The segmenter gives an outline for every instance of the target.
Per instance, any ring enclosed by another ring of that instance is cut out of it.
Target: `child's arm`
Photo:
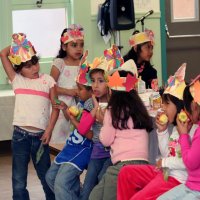
[[[200,127],[198,127],[195,132],[191,143],[190,135],[187,133],[183,133],[180,135],[179,142],[181,146],[182,157],[184,162],[184,163],[189,170],[193,170],[197,169],[200,165],[200,156],[199,151],[200,153]]]
[[[105,113],[103,124],[103,128],[102,126],[100,133],[99,138],[101,142],[104,146],[109,147],[113,142],[115,138],[116,133],[116,129],[113,127],[112,123],[112,119],[110,113],[111,112],[107,109]]]
[[[0,52],[1,58],[2,63],[5,71],[10,81],[13,81],[14,77],[15,77],[16,73],[13,68],[13,66],[9,59],[8,58],[10,50],[10,46],[9,46],[5,48]]]
[[[96,97],[92,96],[93,102],[93,106],[94,106],[92,110],[90,112],[86,110],[83,110],[82,116],[80,122],[79,126],[77,128],[78,130],[81,135],[85,135],[90,129],[95,120],[96,116],[96,113],[98,109],[98,103],[95,103],[94,98]]]
[[[54,104],[53,102],[52,106],[57,109],[62,110],[63,113],[66,119],[69,120],[70,119],[68,114],[67,113],[68,106],[62,101],[57,99],[57,97],[54,97]]]
[[[57,94],[60,95],[66,95],[73,96],[77,96],[77,91],[78,93],[77,89],[70,89],[64,88],[57,86]],[[53,77],[56,82],[58,81],[60,74],[60,73],[59,69],[55,66],[53,65],[51,70],[50,75]]]
[[[59,113],[59,109],[55,108],[52,106],[52,110],[49,122],[41,139],[43,143],[44,144],[48,144],[51,138],[52,132],[58,117]],[[54,102],[54,97],[57,96],[56,91],[56,90],[55,86],[51,88],[50,91],[50,97],[52,105],[55,103]]]
[[[80,122],[77,127],[78,132],[82,135],[85,135],[91,128],[91,127],[95,120],[95,119],[94,115],[96,115],[91,113],[95,112],[96,109],[94,109],[90,112],[89,112],[85,110],[83,110],[82,116]]]
[[[167,157],[167,156],[169,152],[168,146],[169,140],[169,133],[167,128],[165,131],[161,132],[157,131],[158,145],[160,152],[162,157]]]

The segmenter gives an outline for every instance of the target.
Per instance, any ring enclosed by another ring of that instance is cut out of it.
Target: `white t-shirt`
[[[50,98],[49,94],[50,90],[55,84],[55,83],[54,79],[50,76],[46,74],[40,74],[38,79],[30,79],[23,76],[19,74],[17,74],[12,82],[12,86],[15,94],[15,105],[14,114],[13,125],[22,126],[30,126],[41,129],[45,130],[48,124],[50,113]]]

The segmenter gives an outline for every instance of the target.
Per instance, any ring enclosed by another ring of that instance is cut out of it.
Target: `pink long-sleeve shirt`
[[[188,172],[188,178],[186,182],[186,186],[191,189],[194,190],[200,191],[200,122],[199,120],[198,125],[199,125],[194,134],[192,141],[190,139],[189,134],[181,134],[179,140],[180,146],[181,144],[182,158],[183,160]]]
[[[109,146],[111,147],[111,151],[110,151],[112,163],[114,164],[120,161],[129,160],[144,160],[148,161],[148,134],[146,130],[144,129],[133,129],[133,122],[131,118],[128,121],[128,127],[131,129],[126,129],[122,130],[116,129],[112,126],[112,120],[111,115],[109,110],[107,110],[105,114],[104,119],[103,126],[100,133],[100,140],[104,146],[108,147]]]

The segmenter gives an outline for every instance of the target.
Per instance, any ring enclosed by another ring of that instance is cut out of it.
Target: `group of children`
[[[60,39],[61,44],[58,56],[53,62],[50,75],[39,74],[39,59],[33,46],[24,33],[13,34],[13,43],[1,51],[1,61],[14,90],[16,98],[13,123],[14,127],[12,142],[13,161],[12,168],[13,199],[29,199],[29,194],[26,188],[27,184],[28,164],[31,157],[45,193],[46,199],[64,200],[69,199],[93,200],[160,199],[200,199],[200,169],[198,152],[200,144],[200,131],[199,127],[200,115],[200,75],[186,86],[184,79],[185,75],[186,65],[182,65],[173,76],[169,78],[168,85],[162,96],[163,103],[162,112],[157,114],[156,121],[158,141],[160,155],[155,166],[149,164],[148,157],[149,133],[153,127],[153,123],[145,107],[136,90],[139,72],[148,87],[152,86],[151,82],[157,78],[156,70],[150,65],[153,46],[153,33],[149,31],[134,34],[129,40],[133,50],[137,55],[137,59],[124,61],[115,45],[104,51],[104,56],[100,58],[95,58],[91,64],[87,62],[87,51],[83,56],[84,42],[84,31],[80,25],[73,25],[63,31]],[[51,165],[48,145],[50,140],[55,141],[66,141],[66,144]],[[183,122],[179,118],[179,113],[184,109],[189,119]],[[169,122],[162,124],[159,118],[164,112],[167,116]],[[78,116],[74,116],[70,109],[75,104],[79,110]],[[80,176],[85,168],[87,170],[84,182],[81,187]],[[168,130],[168,124],[175,125],[171,134]]]

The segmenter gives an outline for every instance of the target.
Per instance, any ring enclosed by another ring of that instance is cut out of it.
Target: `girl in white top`
[[[50,115],[50,105],[54,98],[57,97],[55,87],[54,89],[55,82],[51,76],[44,74],[39,74],[39,60],[31,43],[26,39],[26,35],[22,33],[12,35],[13,41],[12,46],[7,47],[1,51],[1,60],[5,71],[12,85],[15,95],[15,102],[14,117],[13,121],[14,129],[12,141],[12,156],[13,160],[12,165],[12,175],[13,195],[13,199],[29,199],[29,194],[26,188],[27,184],[28,164],[31,157],[38,176],[42,184],[45,193],[46,199],[52,200],[55,199],[54,195],[46,183],[45,179],[45,175],[50,165],[49,147],[48,144],[51,138],[52,131],[57,120],[59,111],[53,107]]]
[[[83,53],[84,41],[84,37],[83,28],[79,25],[73,24],[68,28],[64,29],[61,35],[61,40],[60,38],[61,43],[59,52],[56,58],[53,62],[51,71],[51,75],[57,83],[57,90],[59,97],[59,99],[69,106],[76,105],[75,98],[77,95],[77,91],[75,79],[77,77],[79,69],[79,65],[80,59]],[[69,135],[70,131],[70,122],[66,120],[66,119],[61,111],[52,135],[51,143],[60,143],[64,142]]]

